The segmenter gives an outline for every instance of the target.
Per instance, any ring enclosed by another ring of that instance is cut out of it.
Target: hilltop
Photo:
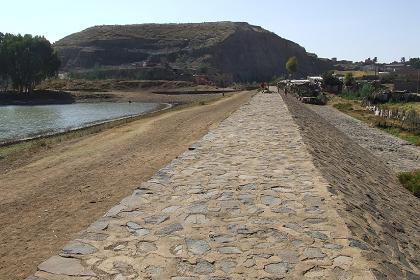
[[[62,61],[62,70],[86,74],[92,71],[100,72],[102,78],[116,77],[120,78],[124,76],[139,79],[177,79],[186,80],[191,79],[193,74],[202,74],[209,77],[216,77],[233,81],[258,81],[270,79],[274,76],[286,75],[285,63],[290,56],[297,56],[299,63],[298,75],[302,76],[322,72],[330,67],[330,63],[325,60],[318,59],[315,55],[307,53],[303,47],[289,40],[282,38],[275,34],[260,27],[240,22],[212,22],[210,23],[173,24],[148,24],[95,26],[77,33],[72,34],[58,41],[54,45]]]

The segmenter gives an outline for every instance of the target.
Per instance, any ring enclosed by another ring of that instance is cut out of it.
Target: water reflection
[[[140,114],[156,110],[160,104],[154,103],[107,103],[85,103],[62,105],[13,106],[0,106],[0,142],[13,140],[50,133],[64,131],[108,120]]]

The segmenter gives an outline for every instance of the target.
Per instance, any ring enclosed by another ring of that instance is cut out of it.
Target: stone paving
[[[335,208],[352,233],[353,237],[360,241],[358,245],[362,249],[362,256],[371,261],[371,270],[377,280],[398,279],[420,280],[420,221],[418,217],[420,210],[420,204],[418,198],[413,195],[398,182],[396,174],[387,166],[368,151],[309,108],[294,98],[288,96],[284,99],[297,124],[299,125],[302,138],[313,158],[314,163],[317,169],[330,184],[329,190],[339,204]]]
[[[79,238],[68,243],[59,254],[40,264],[35,275],[28,278],[32,280],[75,279],[81,280],[106,279],[120,280],[127,279],[167,279],[178,280],[211,279],[215,280],[228,279],[374,279],[369,270],[369,262],[361,256],[360,242],[355,240],[335,210],[336,203],[327,190],[328,184],[313,165],[312,159],[303,142],[298,129],[281,97],[276,94],[257,94],[252,100],[229,117],[188,150],[159,172],[101,218],[80,234]]]
[[[329,106],[321,106],[307,105],[310,109],[314,111],[353,140],[358,144],[373,153],[377,158],[382,160],[387,165],[396,172],[405,172],[420,169],[420,148],[396,137],[384,132],[377,128],[368,125]]]

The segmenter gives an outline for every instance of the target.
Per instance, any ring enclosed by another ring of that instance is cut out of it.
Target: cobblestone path
[[[204,279],[301,279],[305,278],[346,279],[372,279],[368,267],[369,263],[361,257],[359,242],[353,239],[348,229],[335,211],[335,203],[327,190],[328,185],[316,169],[299,133],[298,129],[281,97],[276,94],[257,94],[252,100],[229,117],[183,154],[141,186],[81,234],[79,238],[69,243],[59,255],[52,257],[39,265],[36,274],[28,279],[166,279],[181,280]]]
[[[420,148],[410,144],[407,142],[380,130],[380,129],[370,126],[329,106],[322,106],[306,105],[318,114],[361,146],[370,151],[378,158],[382,160],[387,165],[396,172],[403,172],[412,171],[420,168]]]

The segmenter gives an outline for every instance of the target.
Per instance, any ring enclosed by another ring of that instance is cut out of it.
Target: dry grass
[[[420,135],[400,128],[397,124],[393,124],[391,119],[386,121],[388,127],[379,126],[377,125],[385,122],[383,118],[376,116],[371,112],[366,110],[361,101],[357,100],[351,100],[345,99],[334,95],[330,95],[329,98],[328,104],[334,107],[340,111],[355,118],[364,122],[372,126],[375,126],[386,132],[411,143],[417,146],[420,146]],[[390,106],[388,107],[395,106],[399,108],[403,108],[402,106],[406,106],[404,108],[408,108],[413,105],[409,103],[396,103],[388,105]],[[416,107],[415,108],[417,111],[420,107],[420,103],[414,103]]]
[[[375,75],[375,72],[373,71],[358,71],[358,70],[353,71],[347,70],[349,71],[339,71],[337,70],[333,72],[336,73],[334,74],[345,76],[346,73],[352,73],[354,78],[360,78],[364,76],[371,76]]]

